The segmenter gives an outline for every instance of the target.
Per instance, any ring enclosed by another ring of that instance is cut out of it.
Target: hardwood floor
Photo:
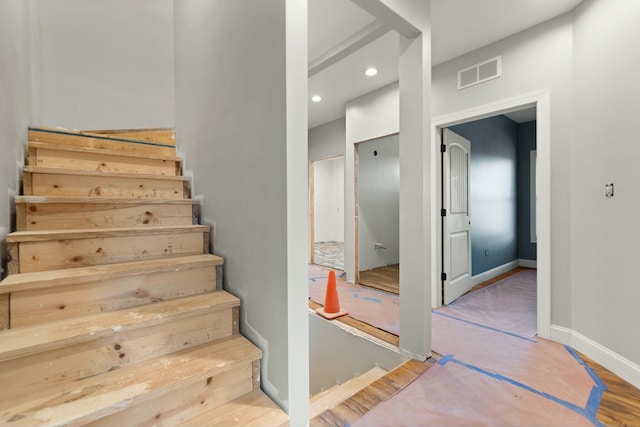
[[[413,360],[407,362],[348,399],[331,409],[325,411],[311,420],[310,425],[315,427],[328,426],[342,426],[351,424],[377,405],[400,391],[426,370],[442,356],[433,352],[433,357],[424,363]],[[585,362],[600,378],[609,389],[603,394],[596,418],[606,426],[640,426],[640,390],[582,354],[578,353]],[[398,337],[346,316],[339,320],[398,346]],[[474,292],[526,269],[521,267],[505,273],[495,278],[474,287],[468,292]],[[310,302],[309,306],[315,309],[318,305]]]
[[[382,340],[395,346],[399,346],[399,337],[386,331],[377,328],[347,315],[338,318],[333,321],[341,322]],[[317,308],[322,307],[322,305],[309,300],[309,308],[314,310]]]
[[[359,284],[394,294],[399,295],[399,264],[386,266],[360,272]]]
[[[599,409],[597,413],[597,419],[607,426],[640,426],[640,390],[584,355],[578,352],[579,355],[585,362],[600,378],[604,382],[608,389],[603,394]]]
[[[522,267],[517,267],[512,270],[506,272],[500,275],[479,284],[471,288],[466,294],[474,292],[491,285],[496,283],[508,277],[518,273],[525,270],[527,270],[530,268]]]
[[[311,419],[310,426],[316,427],[329,426],[340,427],[351,424],[357,420],[363,415],[378,404],[386,400],[405,387],[432,365],[432,360],[422,363],[414,360],[410,360],[392,371],[369,386],[336,406],[323,412],[319,415]]]

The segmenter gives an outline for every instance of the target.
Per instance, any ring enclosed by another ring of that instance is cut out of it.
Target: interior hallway
[[[382,425],[384,419],[380,415],[392,411],[390,403],[386,403],[381,412],[375,411],[368,417],[361,417],[381,403],[391,398],[396,392],[400,392],[395,401],[402,401],[404,396],[415,398],[415,385],[410,388],[405,388],[434,366],[441,370],[442,355],[434,353],[433,358],[423,363],[411,361],[379,380],[334,408],[324,412],[312,420],[311,425],[317,426],[334,425],[372,425],[369,420],[375,420],[375,425]],[[593,419],[584,418],[588,423],[614,425],[640,425],[640,391],[626,382],[581,354],[576,354],[602,381],[608,390],[603,388],[599,405],[593,408]],[[549,342],[545,342],[542,352],[529,358],[527,364],[532,372],[539,370],[538,363],[548,359],[549,348],[561,356],[565,351],[565,347]],[[510,276],[526,270],[518,268],[477,286],[470,292],[475,292]],[[490,353],[500,349],[495,346],[478,349],[481,353]],[[473,346],[482,347],[482,342],[475,342]],[[474,334],[473,327],[467,327],[469,333]],[[455,329],[450,334],[461,335]],[[536,348],[533,344],[521,343]],[[581,369],[578,363],[573,368]],[[461,353],[465,343],[461,343]],[[562,390],[555,393],[563,394]],[[406,407],[399,412],[406,411]],[[445,357],[444,362],[448,361]]]

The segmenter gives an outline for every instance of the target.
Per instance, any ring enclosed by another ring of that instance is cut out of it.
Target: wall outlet
[[[487,249],[486,251],[485,249],[484,254],[485,257],[489,255],[489,251]]]

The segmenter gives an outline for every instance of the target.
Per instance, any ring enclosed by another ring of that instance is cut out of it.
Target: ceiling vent
[[[499,56],[494,58],[474,65],[465,69],[458,71],[458,90],[462,89],[493,79],[500,77],[502,72],[501,65],[501,56]]]

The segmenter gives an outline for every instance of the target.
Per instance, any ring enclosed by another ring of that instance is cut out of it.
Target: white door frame
[[[432,280],[432,307],[437,308],[441,302],[441,288],[440,284],[441,266],[441,253],[442,230],[440,224],[441,195],[440,150],[440,129],[462,123],[498,115],[525,108],[536,107],[537,111],[536,133],[537,151],[537,174],[536,178],[537,198],[536,210],[537,232],[537,324],[538,334],[541,338],[550,339],[551,321],[551,301],[550,206],[551,202],[550,167],[551,156],[550,149],[550,97],[549,90],[545,89],[468,109],[451,114],[433,118],[432,122],[431,187],[431,205],[437,207],[438,215],[431,214],[431,232],[436,238],[431,240],[431,250]]]

